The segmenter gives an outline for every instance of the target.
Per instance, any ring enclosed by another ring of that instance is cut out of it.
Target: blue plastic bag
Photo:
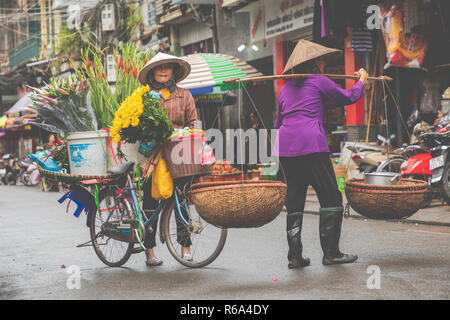
[[[51,171],[55,171],[57,172],[61,170],[61,168],[57,163],[52,157],[48,157],[44,155],[40,154],[31,154],[27,155],[27,157],[34,161],[36,161],[40,167],[41,167],[45,170]]]

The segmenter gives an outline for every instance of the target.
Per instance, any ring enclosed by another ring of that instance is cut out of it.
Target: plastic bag
[[[151,196],[156,200],[160,200],[167,199],[171,197],[173,193],[173,181],[169,171],[167,165],[166,161],[161,157],[157,165],[155,170],[152,175],[152,181]]]

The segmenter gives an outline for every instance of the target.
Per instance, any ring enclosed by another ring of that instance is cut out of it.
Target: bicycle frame
[[[180,202],[175,185],[174,187],[173,196],[168,199],[160,201],[157,207],[150,217],[147,217],[144,219],[142,214],[143,210],[139,202],[138,196],[136,193],[134,185],[130,174],[128,174],[127,179],[128,189],[122,194],[126,195],[129,191],[133,208],[137,216],[138,221],[146,227],[160,214],[167,203],[174,200],[176,204],[177,214],[181,219],[187,227],[191,218],[188,207],[186,199],[184,199]],[[187,220],[181,212],[182,207],[186,210],[188,218]],[[143,240],[137,237],[141,242]],[[109,219],[109,216],[106,221],[106,223]]]
[[[191,185],[188,180],[178,181],[174,188],[173,195],[168,199],[163,200],[158,203],[156,209],[150,211],[144,210],[141,201],[139,181],[135,182],[132,173],[128,171],[111,179],[98,179],[89,182],[91,188],[95,198],[97,211],[89,210],[88,217],[91,241],[78,246],[79,248],[91,242],[99,259],[108,266],[115,267],[123,265],[132,254],[141,252],[147,248],[143,243],[146,238],[147,232],[152,233],[151,222],[156,223],[155,219],[162,213],[160,221],[160,236],[161,242],[166,244],[172,256],[179,262],[188,267],[198,268],[209,264],[217,258],[224,246],[226,237],[226,229],[215,229],[209,228],[204,238],[201,233],[205,229],[200,217],[196,215],[195,209],[191,213],[188,193]],[[192,248],[196,258],[190,258],[182,249],[187,246]],[[199,245],[200,237],[204,240]],[[176,223],[176,235],[174,228]],[[117,241],[123,243],[117,245]]]

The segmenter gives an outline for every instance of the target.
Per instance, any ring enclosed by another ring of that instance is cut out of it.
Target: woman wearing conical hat
[[[274,127],[279,129],[274,151],[279,157],[287,182],[287,193],[286,204],[287,212],[288,268],[304,267],[310,264],[310,259],[302,257],[301,231],[306,195],[309,184],[315,189],[321,206],[319,222],[320,241],[324,256],[322,261],[324,265],[355,262],[357,255],[342,254],[339,249],[339,242],[343,213],[342,196],[338,188],[334,171],[330,159],[330,151],[328,146],[323,122],[325,111],[325,102],[330,102],[335,106],[352,104],[359,100],[364,94],[364,84],[369,74],[363,69],[359,69],[360,80],[349,90],[344,90],[327,77],[317,74],[304,78],[287,80],[280,92],[278,99],[278,108]],[[339,50],[327,48],[305,40],[300,40],[290,57],[283,73],[312,73],[323,72],[325,64],[339,54]]]
[[[162,53],[159,53],[149,61],[140,72],[138,79],[144,85],[149,85],[150,89],[159,93],[160,99],[159,104],[166,112],[174,128],[181,129],[186,127],[193,128],[195,119],[197,121],[197,114],[194,100],[190,92],[186,89],[178,87],[177,84],[188,76],[191,70],[190,64],[184,60],[174,56]],[[151,224],[153,232],[147,232],[144,242],[146,249],[146,265],[153,266],[161,265],[162,261],[156,256],[153,248],[157,245],[155,239],[158,219],[154,219]],[[158,202],[151,197],[151,182],[144,183],[144,191],[143,208],[147,210],[156,209]],[[192,256],[190,251],[191,241],[189,236],[178,235],[177,240],[182,247],[182,258],[188,260],[192,260]]]

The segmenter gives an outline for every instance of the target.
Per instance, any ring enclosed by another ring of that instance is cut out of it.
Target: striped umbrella
[[[238,78],[245,79],[258,76],[263,76],[263,74],[259,72],[255,68],[235,57],[223,54],[193,54],[186,56],[180,57],[190,63],[192,70],[188,77],[181,81],[178,85],[183,88],[189,89],[193,96],[213,92],[214,88],[215,87],[219,86],[221,90],[228,90],[233,88],[237,85],[229,84],[224,84],[223,81],[229,79]]]

